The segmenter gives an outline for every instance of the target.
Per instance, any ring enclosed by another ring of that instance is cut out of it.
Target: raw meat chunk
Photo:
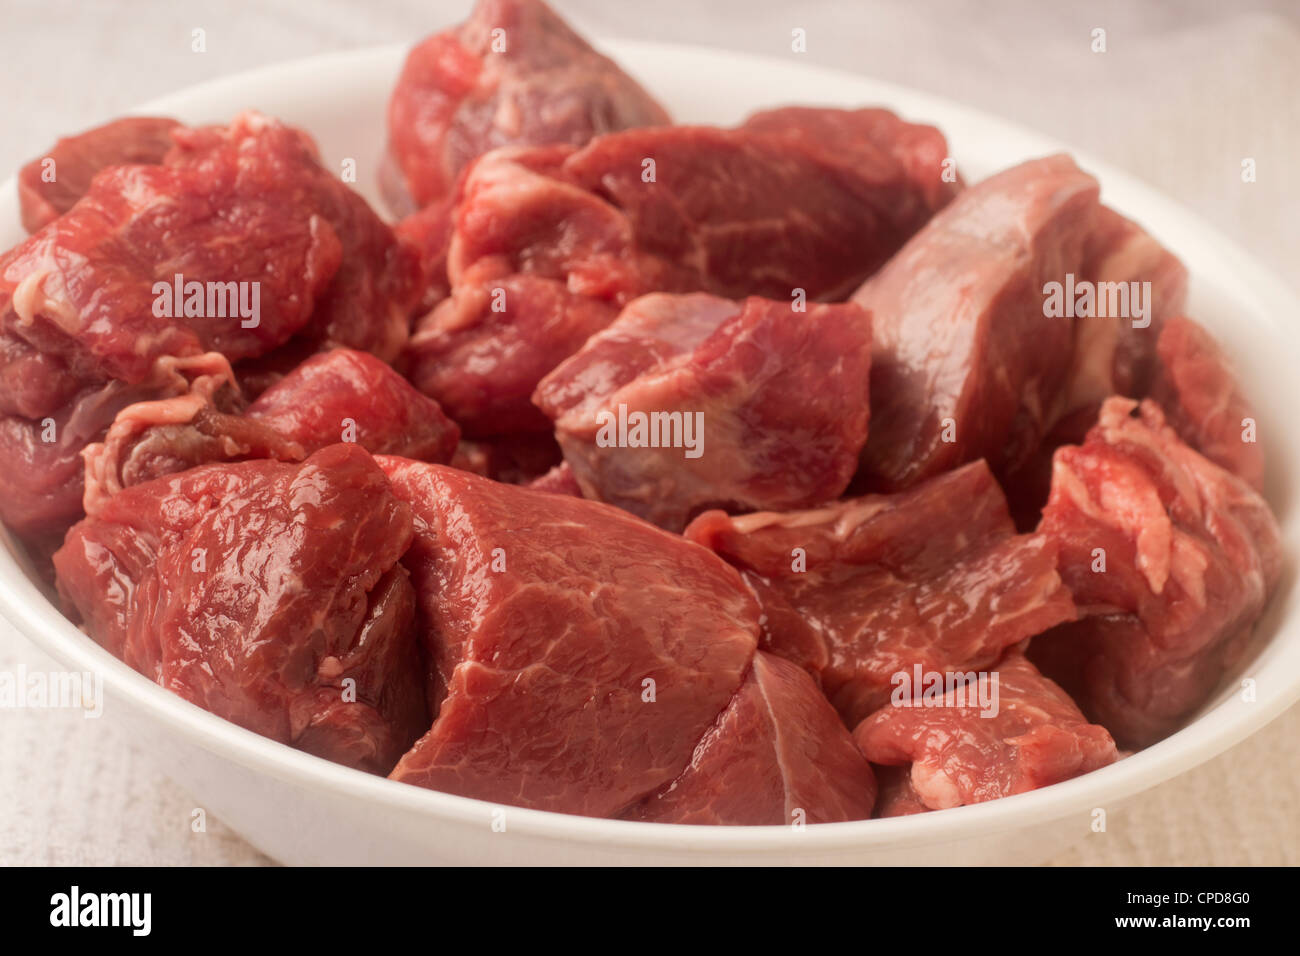
[[[1037,524],[1050,490],[1053,453],[1064,444],[1078,444],[1096,421],[1101,402],[1115,394],[1137,398],[1145,395],[1150,387],[1156,356],[1156,343],[1166,321],[1181,310],[1186,296],[1187,272],[1183,264],[1138,225],[1102,205],[1086,241],[1082,278],[1093,285],[1096,301],[1105,297],[1107,314],[1074,318],[1073,352],[1054,420],[1040,445],[1026,461],[1001,476],[1017,527],[1031,531]],[[1145,315],[1140,317],[1135,306],[1140,301]],[[1111,309],[1112,298],[1121,308]],[[1128,313],[1122,308],[1127,300]]]
[[[1041,675],[1019,650],[1011,649],[1001,658],[993,672],[979,679],[985,686],[979,690],[969,685],[948,691],[941,700],[886,706],[861,723],[853,733],[865,755],[875,764],[911,765],[909,781],[921,803],[929,809],[942,809],[990,800],[1051,785],[1111,764],[1118,758],[1115,742],[1103,727],[1088,723],[1072,700],[1059,687]],[[975,693],[997,700],[996,715],[968,702]],[[891,807],[897,812],[908,812],[904,793],[904,805]]]
[[[315,754],[372,772],[386,773],[428,724],[420,658],[414,630],[414,593],[399,559],[413,537],[411,509],[394,497],[382,472],[363,449],[341,444],[324,449],[299,465],[265,461],[205,466],[127,489],[113,498],[97,516],[77,523],[54,558],[60,594],[80,615],[92,637],[131,666],[173,692],[241,726]]]
[[[248,408],[247,416],[299,443],[308,453],[338,441],[354,441],[374,454],[391,454],[424,461],[443,463],[450,460],[459,442],[459,429],[432,400],[418,392],[394,370],[370,354],[349,349],[335,349],[313,357],[259,396]]]
[[[846,297],[930,218],[934,211],[923,199],[924,185],[915,182],[877,147],[831,157],[762,132],[691,127],[630,130],[598,138],[564,161],[564,173],[616,206],[627,219],[642,253],[659,261],[661,271],[682,277],[688,288],[737,299],[749,294],[788,299],[797,287],[812,300],[833,300]],[[852,126],[862,120],[847,110],[842,115],[846,143],[853,142]],[[654,159],[654,181],[645,182],[645,159]]]
[[[674,126],[602,135],[582,148],[501,149],[478,160],[463,180],[446,254],[451,296],[420,321],[407,353],[411,378],[474,437],[546,428],[546,422],[527,401],[542,377],[613,320],[632,299],[651,292],[704,292],[735,299],[755,294],[782,301],[842,299],[885,260],[931,216],[925,187],[868,138],[845,133],[845,142],[862,142],[859,153],[832,156],[767,132]],[[847,126],[862,120],[846,110],[838,120]]]
[[[666,112],[637,83],[609,59],[597,53],[540,0],[479,0],[466,23],[422,41],[408,56],[388,107],[390,149],[404,174],[407,187],[417,206],[426,206],[447,194],[461,169],[478,156],[502,145],[584,144],[596,135],[636,126],[663,125],[670,121]]]
[[[1112,295],[1106,284],[1134,284],[1149,283],[1149,299],[1140,292],[1146,316],[1138,318],[1134,296],[1128,295],[1129,314],[1083,317],[1075,319],[1074,353],[1062,403],[1063,415],[1084,407],[1097,408],[1103,400],[1115,394],[1139,398],[1149,387],[1156,354],[1156,342],[1167,319],[1181,312],[1186,298],[1188,276],[1184,265],[1141,227],[1108,208],[1101,206],[1086,242],[1082,277],[1095,285],[1097,299],[1105,297],[1109,313]]]
[[[373,453],[399,454],[416,459],[443,462],[452,458],[460,432],[432,400],[414,390],[402,377],[372,355],[347,349],[334,349],[309,359],[245,408],[229,364],[216,352],[199,358],[208,364],[202,374],[196,374],[184,395],[132,404],[117,414],[103,441],[85,448],[86,476],[85,512],[94,515],[120,489],[205,463],[259,459],[299,461],[312,452],[336,442],[354,442]]]
[[[410,318],[421,293],[419,257],[369,207],[364,199],[321,165],[314,142],[306,134],[255,113],[243,113],[228,126],[176,130],[177,148],[166,157],[168,166],[187,167],[216,178],[233,170],[238,178],[248,175],[241,164],[246,153],[273,147],[284,152],[286,183],[279,201],[304,204],[311,214],[329,225],[341,245],[341,261],[301,338],[312,351],[341,346],[370,352],[385,361],[394,361],[408,339]],[[272,259],[273,264],[283,268],[289,265]],[[254,230],[244,236],[258,236]]]
[[[170,130],[175,145],[159,165],[117,166],[100,171],[75,207],[0,258],[0,412],[13,417],[0,423],[0,452],[26,464],[4,479],[8,492],[0,500],[0,516],[25,534],[61,534],[80,514],[82,479],[69,480],[75,458],[86,444],[102,439],[117,414],[135,402],[173,399],[194,389],[179,366],[215,352],[239,367],[289,351],[311,352],[339,340],[394,357],[404,340],[415,289],[405,278],[415,259],[358,197],[320,166],[314,146],[303,133],[256,114],[244,113],[228,127]]]
[[[425,644],[435,674],[437,720],[390,774],[394,779],[463,795],[547,810],[602,816],[615,815],[680,776],[698,742],[731,700],[751,663],[757,639],[759,608],[737,573],[707,551],[604,504],[503,485],[454,469],[393,458],[380,460],[396,491],[415,511],[416,539],[405,559],[416,588]]]
[[[78,381],[116,379],[135,384],[149,377],[156,358],[217,351],[232,360],[262,354],[286,341],[309,322],[316,304],[324,299],[343,255],[339,237],[302,184],[303,171],[316,163],[297,132],[247,113],[233,124],[220,149],[203,150],[179,164],[113,167],[98,174],[84,198],[70,211],[0,258],[0,327],[37,349],[61,358]],[[245,283],[258,290],[259,316],[246,320],[226,309],[207,309],[206,296],[198,314],[186,314],[183,302],[168,302],[176,274],[189,283]],[[223,138],[221,131],[203,131],[205,138]],[[176,129],[173,136],[198,132]]]
[[[132,385],[112,379],[96,384],[82,384],[65,371],[61,372],[61,361],[45,354],[42,372],[63,378],[53,379],[76,389],[62,407],[32,418],[21,415],[0,415],[0,457],[17,465],[0,473],[0,517],[27,540],[46,539],[60,541],[65,531],[81,516],[85,488],[83,451],[90,443],[103,438],[117,416],[136,403],[187,394],[194,386],[189,378],[203,374],[212,353],[184,358],[158,358],[149,379]]]
[[[1170,424],[1184,441],[1215,463],[1241,478],[1257,491],[1263,488],[1264,464],[1262,449],[1256,439],[1256,425],[1253,410],[1241,392],[1231,365],[1215,340],[1204,328],[1185,316],[1175,316],[1164,325],[1157,344],[1158,364],[1150,397],[1160,404]]]
[[[1157,404],[1110,398],[1083,445],[1063,447],[1055,455],[1051,494],[1039,530],[1060,544],[1059,568],[1083,615],[1079,622],[1041,636],[1031,646],[1031,659],[1073,695],[1087,715],[1107,727],[1125,747],[1140,748],[1168,734],[1205,702],[1225,670],[1239,656],[1281,573],[1279,531],[1265,501],[1246,483],[1189,448],[1167,424]]]
[[[409,344],[411,380],[424,393],[434,397],[475,438],[492,438],[547,430],[550,422],[529,399],[541,378],[615,318],[617,311],[605,303],[573,294],[555,280],[520,274],[507,277],[493,286],[475,286],[446,301],[419,325]],[[492,311],[489,299],[500,295],[501,310]],[[469,329],[458,325],[464,315],[471,315]]]
[[[778,657],[758,652],[745,682],[714,725],[698,743],[688,768],[663,791],[647,799],[629,815],[634,819],[671,823],[730,825],[781,825],[834,822],[869,818],[875,793],[873,773],[850,735],[811,678],[797,666]]]
[[[685,531],[686,538],[704,544],[741,569],[758,590],[764,609],[763,647],[819,673],[823,689],[850,728],[889,701],[899,674],[911,675],[916,665],[926,672],[964,672],[987,668],[1009,647],[1075,616],[1074,606],[1056,570],[1056,543],[1044,535],[1015,535],[1001,491],[986,465],[977,461],[899,494],[848,499],[817,510],[728,516],[716,511],[699,516]]]
[[[1018,165],[963,191],[852,297],[873,314],[872,432],[863,456],[872,487],[894,491],[982,456],[999,475],[1015,469],[1033,453],[1050,425],[1071,358],[1073,335],[1069,319],[1045,316],[1044,284],[1081,272],[1085,239],[1097,210],[1098,184],[1063,154]]]
[[[739,510],[799,508],[833,499],[843,491],[856,470],[869,419],[870,315],[852,304],[814,304],[799,312],[788,304],[751,297],[739,303],[703,294],[680,296],[657,294],[634,300],[614,322],[540,382],[534,401],[555,421],[557,437],[584,497],[615,504],[669,530],[680,531],[694,514],[711,507]]]
[[[171,132],[179,124],[171,118],[126,117],[60,140],[48,152],[24,166],[17,177],[23,227],[30,233],[37,231],[70,209],[86,192],[94,175],[108,166],[160,163],[172,145]]]
[[[951,176],[945,176],[945,161],[949,159],[947,143],[942,133],[933,126],[906,122],[890,111],[879,108],[846,109],[805,107],[785,107],[761,111],[752,115],[742,124],[741,129],[780,137],[795,145],[811,150],[830,162],[843,162],[851,171],[875,152],[883,152],[886,157],[874,157],[872,161],[884,168],[891,160],[900,165],[931,213],[943,208],[963,187],[954,165]]]

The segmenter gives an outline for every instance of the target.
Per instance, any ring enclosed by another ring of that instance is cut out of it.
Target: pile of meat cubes
[[[1186,270],[1140,227],[1101,203],[1097,181],[1064,154],[1033,159],[972,185],[962,181],[941,132],[881,109],[777,108],[725,128],[675,125],[655,99],[536,0],[482,0],[466,22],[413,48],[391,98],[385,193],[404,217],[390,227],[322,161],[309,134],[252,111],[210,128],[130,117],[61,141],[19,175],[26,239],[0,260],[0,515],[54,581],[66,612],[99,644],[163,687],[239,725],[318,756],[410,784],[522,807],[633,820],[704,824],[802,824],[934,811],[1036,789],[1104,766],[1175,731],[1204,705],[1244,649],[1280,575],[1279,531],[1264,498],[1255,422],[1214,339],[1184,313]]]

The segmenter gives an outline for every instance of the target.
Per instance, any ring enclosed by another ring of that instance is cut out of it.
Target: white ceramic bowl
[[[0,609],[16,628],[69,669],[103,674],[106,718],[125,723],[132,738],[205,807],[267,854],[289,864],[545,863],[636,864],[733,863],[862,864],[1032,863],[1042,861],[1088,833],[1094,808],[1107,809],[1218,754],[1275,718],[1300,696],[1300,614],[1292,591],[1290,566],[1260,629],[1256,649],[1194,721],[1177,734],[1108,768],[1042,790],[974,806],[902,818],[806,827],[719,828],[627,823],[508,808],[421,789],[375,777],[291,749],[226,722],[163,690],[109,655],[65,619],[29,575],[20,552],[6,534],[0,561]],[[1069,149],[1102,182],[1104,200],[1142,223],[1181,256],[1191,271],[1191,314],[1212,328],[1235,358],[1250,397],[1255,401],[1270,468],[1267,495],[1278,512],[1288,555],[1300,552],[1291,490],[1300,471],[1300,436],[1287,426],[1300,403],[1298,305],[1290,291],[1237,248],[1173,202],[1116,170]],[[908,118],[936,123],[944,132],[968,182],[1025,159],[1068,147],[951,102],[847,74],[780,60],[688,47],[610,41],[603,47],[665,102],[678,120],[732,125],[753,109],[792,103],[889,106]],[[145,105],[138,112],[168,114],[189,122],[224,122],[242,108],[256,108],[304,127],[317,137],[328,164],[357,160],[359,189],[379,208],[376,180],[384,144],[384,107],[406,50],[402,46],[298,60],[205,84]],[[22,239],[13,180],[0,187],[0,249]],[[1247,676],[1255,681],[1256,698],[1247,703],[1236,690]]]

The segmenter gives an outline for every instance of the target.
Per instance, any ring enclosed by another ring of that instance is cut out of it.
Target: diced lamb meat
[[[1263,489],[1264,462],[1253,409],[1242,393],[1231,365],[1212,335],[1186,316],[1176,316],[1165,323],[1157,343],[1158,363],[1150,397],[1160,404],[1169,423],[1184,441],[1215,463],[1239,477],[1258,491]]]
[[[316,355],[262,394],[247,408],[247,416],[299,443],[308,453],[339,441],[355,442],[374,454],[398,455],[417,460],[441,463],[450,461],[459,443],[459,430],[435,402],[418,392],[394,370],[369,353],[348,349],[336,349]]]
[[[1098,299],[1105,299],[1107,315],[1076,318],[1074,353],[1062,403],[1065,415],[1083,407],[1097,408],[1103,400],[1115,394],[1141,398],[1150,384],[1156,356],[1156,342],[1167,319],[1183,310],[1187,291],[1188,274],[1181,262],[1138,225],[1105,206],[1099,207],[1093,231],[1088,235],[1081,278],[1093,283]],[[1136,300],[1129,294],[1138,282],[1145,316],[1137,315]],[[1123,302],[1128,301],[1128,315],[1108,314],[1122,309]],[[1142,283],[1149,283],[1149,295],[1140,291]],[[1112,300],[1122,308],[1111,310]]]
[[[1032,455],[1052,421],[1072,352],[1073,335],[1069,319],[1045,316],[1044,284],[1081,272],[1085,239],[1097,210],[1098,183],[1062,154],[1017,165],[962,192],[853,296],[873,314],[875,339],[872,380],[872,429],[863,460],[872,487],[894,491],[982,456],[999,475],[1013,470]]]
[[[131,385],[113,378],[96,384],[78,384],[76,378],[59,369],[59,359],[49,363],[44,370],[77,388],[63,406],[36,419],[18,415],[0,415],[0,456],[18,465],[0,472],[0,518],[32,543],[41,538],[60,542],[65,531],[82,515],[85,490],[83,451],[94,442],[106,440],[107,432],[119,415],[143,402],[160,402],[189,393],[195,386],[190,377],[204,375],[215,352],[183,358],[164,357],[157,360],[148,379]]]
[[[121,489],[205,463],[263,459],[297,462],[316,450],[338,442],[355,442],[374,454],[399,454],[418,460],[448,462],[456,449],[460,432],[432,400],[414,390],[402,377],[371,354],[336,348],[308,360],[261,395],[252,405],[244,407],[230,365],[216,352],[200,358],[209,366],[192,380],[189,391],[176,397],[132,404],[117,415],[103,442],[90,444],[83,453],[86,464],[85,512],[94,515]]]
[[[669,124],[668,113],[611,60],[596,52],[541,0],[479,0],[466,23],[432,36],[414,48],[408,56],[388,107],[389,147],[404,174],[406,187],[417,206],[426,206],[449,194],[461,169],[482,154],[502,146],[584,145],[595,136],[628,128]]]
[[[737,694],[697,745],[687,769],[666,788],[642,802],[628,815],[633,819],[658,822],[721,825],[794,825],[864,819],[870,817],[876,787],[871,768],[811,677],[794,664],[760,651]]]
[[[291,348],[311,352],[340,340],[392,358],[403,343],[415,286],[408,281],[414,258],[360,199],[319,165],[314,144],[301,132],[247,112],[228,127],[170,130],[175,145],[159,165],[116,166],[102,170],[73,208],[0,258],[0,410],[13,418],[0,426],[0,452],[36,467],[15,468],[6,479],[10,491],[0,501],[0,516],[27,534],[60,534],[80,515],[81,481],[65,482],[72,461],[87,443],[102,439],[117,413],[136,402],[174,398],[191,390],[176,365],[216,352],[240,368]],[[58,434],[46,437],[50,419]]]
[[[546,428],[546,422],[527,400],[542,377],[614,319],[631,299],[650,292],[703,292],[735,299],[754,294],[786,302],[843,298],[887,259],[932,213],[926,185],[912,180],[903,165],[865,137],[844,136],[847,143],[860,142],[859,153],[833,156],[771,133],[691,127],[630,130],[600,137],[581,149],[558,147],[500,150],[477,160],[462,183],[446,256],[451,295],[418,323],[407,357],[412,380],[475,437]],[[856,113],[843,110],[839,123],[862,122]]]
[[[86,193],[95,174],[110,166],[160,163],[173,144],[170,132],[180,124],[169,118],[126,117],[60,140],[48,152],[24,166],[17,177],[23,227],[30,233],[36,232],[67,211]]]
[[[602,816],[617,815],[681,775],[699,741],[735,695],[754,656],[759,608],[736,572],[704,549],[603,504],[498,484],[459,470],[394,459],[380,459],[398,495],[415,509],[416,540],[405,558],[416,588],[425,644],[435,675],[437,720],[391,773],[393,779],[458,794],[546,810]]]
[[[0,328],[64,362],[78,380],[118,379],[133,384],[148,378],[156,358],[218,351],[231,360],[264,354],[307,326],[318,303],[325,299],[343,254],[340,238],[303,185],[304,170],[317,165],[299,133],[247,113],[232,125],[224,149],[206,150],[179,164],[113,167],[100,173],[77,206],[0,258]],[[258,316],[245,319],[228,308],[208,310],[206,284],[221,283],[221,305],[232,306],[225,283],[258,283]],[[175,275],[205,285],[202,301],[189,310],[173,295]]]
[[[1072,694],[1089,717],[1106,726],[1124,747],[1142,747],[1170,733],[1206,701],[1226,669],[1239,657],[1280,575],[1282,558],[1278,527],[1265,501],[1246,483],[1189,448],[1167,424],[1158,405],[1115,397],[1107,401],[1083,445],[1062,447],[1055,455],[1051,494],[1039,530],[1060,544],[1059,570],[1084,615],[1079,622],[1038,637],[1031,646],[1031,659]]]
[[[875,157],[874,161],[883,167],[891,160],[900,164],[916,190],[915,196],[933,213],[947,205],[964,186],[953,165],[950,175],[944,164],[949,159],[947,143],[942,133],[933,126],[906,122],[890,111],[882,108],[844,109],[808,107],[785,107],[757,112],[748,118],[739,128],[751,132],[758,132],[782,138],[794,145],[813,151],[831,163],[842,162],[852,171],[875,152],[883,152],[889,159]]]
[[[910,766],[909,781],[921,803],[929,809],[943,809],[990,800],[1048,786],[1113,763],[1119,755],[1114,741],[1103,727],[1088,723],[1070,697],[1036,670],[1018,649],[1011,649],[1003,656],[993,672],[978,679],[985,687],[963,686],[947,691],[940,700],[886,706],[860,724],[853,733],[865,755],[875,764]],[[974,695],[997,701],[996,713],[970,702]],[[903,806],[890,807],[896,812],[909,812],[906,792]]]
[[[1075,616],[1074,605],[1056,570],[1056,543],[1045,535],[1015,535],[1000,489],[984,462],[975,462],[901,493],[849,499],[817,510],[729,516],[714,511],[700,516],[686,529],[685,536],[710,548],[741,569],[760,595],[764,611],[763,647],[819,674],[824,691],[850,728],[888,702],[898,686],[897,675],[911,675],[918,665],[924,673],[980,670],[994,663],[1005,649]]]
[[[385,774],[428,724],[421,661],[413,627],[415,607],[412,585],[398,561],[413,537],[411,509],[394,497],[382,472],[362,448],[335,444],[298,465],[267,461],[205,466],[127,489],[113,498],[98,515],[76,524],[54,559],[60,593],[97,642],[164,687],[218,715],[271,738],[359,769]]]
[[[1150,386],[1156,359],[1156,343],[1166,321],[1180,311],[1186,298],[1187,271],[1180,261],[1135,223],[1102,205],[1086,242],[1081,279],[1090,284],[1097,302],[1105,301],[1105,314],[1075,318],[1072,354],[1054,421],[1039,447],[1022,463],[1001,476],[1018,528],[1029,529],[1036,527],[1050,491],[1053,452],[1061,445],[1079,443],[1095,422],[1102,401],[1115,394],[1138,398],[1145,396]]]
[[[385,361],[394,361],[407,341],[411,314],[420,296],[420,267],[416,254],[369,207],[363,198],[320,164],[315,144],[306,134],[253,113],[243,113],[228,126],[177,130],[173,134],[178,146],[165,159],[169,166],[192,169],[215,178],[233,173],[238,179],[251,174],[241,166],[241,158],[253,150],[282,149],[287,168],[279,175],[292,177],[277,188],[286,190],[279,201],[303,203],[311,213],[329,225],[341,245],[341,261],[301,337],[314,350],[344,347],[370,352]],[[259,235],[251,229],[243,235]]]
[[[853,304],[813,304],[800,311],[790,304],[751,297],[739,303],[704,294],[677,296],[657,293],[633,301],[618,319],[540,382],[534,401],[555,421],[557,437],[584,497],[617,505],[667,529],[679,532],[693,515],[713,506],[730,510],[785,509],[823,503],[841,494],[854,474],[868,428],[871,316]]]

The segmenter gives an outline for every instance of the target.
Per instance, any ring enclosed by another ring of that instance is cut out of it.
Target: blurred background
[[[615,4],[605,0],[550,0],[552,6],[597,45],[603,36],[717,47],[788,58],[793,28],[807,31],[806,63],[853,71],[950,98],[1034,128],[1137,175],[1198,213],[1300,291],[1300,185],[1300,4],[1292,0],[1171,0],[1043,3],[1038,0],[708,0],[676,0]],[[0,142],[0,180],[62,136],[103,122],[144,101],[221,75],[315,54],[397,42],[409,44],[464,17],[471,0],[119,0],[89,4],[81,0],[5,0],[0,50],[0,91],[6,134]],[[0,864],[253,864],[270,862],[210,816],[205,834],[190,831],[195,800],[165,779],[113,724],[111,699],[100,721],[58,710],[0,710]],[[1080,823],[1080,842],[1054,864],[1297,864],[1300,857],[1300,710],[1294,708],[1268,728],[1205,766],[1157,788],[1110,815],[1107,833],[1093,834]],[[50,670],[52,663],[0,621],[0,671]],[[1244,157],[1256,160],[1257,182],[1243,184],[1239,170]],[[1106,53],[1092,53],[1090,36],[1097,27],[1106,30]],[[191,52],[193,29],[206,30],[207,52]]]

